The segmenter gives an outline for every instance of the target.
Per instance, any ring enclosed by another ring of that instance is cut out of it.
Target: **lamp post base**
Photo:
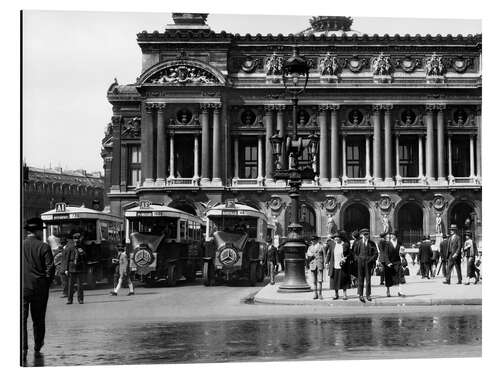
[[[305,292],[311,291],[311,288],[306,280],[305,273],[305,256],[306,246],[304,242],[299,239],[289,238],[285,244],[283,245],[285,253],[285,275],[283,283],[279,284],[278,292],[284,293]]]

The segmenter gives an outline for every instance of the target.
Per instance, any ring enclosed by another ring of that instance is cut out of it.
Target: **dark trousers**
[[[44,286],[42,286],[34,290],[30,289],[23,289],[23,303],[22,312],[23,316],[22,325],[23,334],[22,341],[23,339],[22,346],[24,351],[28,350],[27,323],[29,314],[31,313],[31,318],[33,323],[34,343],[34,347],[36,351],[40,350],[44,343],[45,331],[45,318],[48,298],[49,288]]]
[[[67,296],[68,294],[68,276],[64,273],[62,273],[59,275],[60,277],[62,289],[62,292],[63,296]]]
[[[441,270],[442,274],[446,279],[447,277],[447,272],[448,262],[446,260],[442,260],[441,266]]]
[[[371,283],[372,265],[363,259],[359,259],[357,263],[357,269],[358,295],[361,296],[363,295],[363,290],[366,279],[366,296],[371,296]]]
[[[72,302],[73,300],[75,283],[76,281],[77,293],[77,297],[79,302],[83,302],[84,298],[83,289],[83,284],[84,274],[82,273],[71,272],[69,273],[68,282],[68,286],[69,290],[68,295],[68,301]]]
[[[451,276],[454,267],[456,269],[457,277],[458,278],[458,282],[462,282],[461,264],[461,260],[457,258],[449,258],[448,260],[447,277],[446,275],[447,282],[450,282]]]
[[[431,265],[430,261],[428,262],[422,262],[420,263],[421,277],[424,278],[428,278],[429,276],[430,269]]]

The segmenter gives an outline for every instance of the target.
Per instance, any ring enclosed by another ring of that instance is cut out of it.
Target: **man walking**
[[[461,242],[460,238],[457,234],[457,226],[454,224],[452,224],[449,230],[450,236],[448,239],[448,258],[447,262],[448,264],[446,280],[442,282],[445,284],[450,284],[452,270],[455,268],[457,274],[458,280],[457,284],[462,284],[461,261]]]
[[[117,258],[119,270],[119,278],[118,283],[114,290],[110,294],[114,296],[117,296],[120,289],[122,285],[124,279],[126,279],[129,289],[128,296],[135,295],[132,281],[130,277],[130,272],[129,259],[125,247],[122,243],[117,246],[119,252],[118,259]]]
[[[325,254],[323,245],[319,242],[319,238],[316,236],[311,236],[312,243],[309,247],[306,254],[306,258],[311,272],[313,276],[315,293],[313,299],[323,299],[322,292],[323,272],[325,260]],[[318,291],[318,283],[319,285],[319,294]]]
[[[371,277],[373,268],[378,257],[377,249],[375,243],[369,239],[369,229],[362,229],[360,232],[361,237],[358,241],[354,243],[354,248],[353,250],[355,258],[357,262],[357,267],[358,293],[360,301],[364,303],[363,290],[366,279],[366,299],[371,302]]]
[[[40,357],[40,351],[44,344],[45,328],[45,318],[50,286],[53,281],[55,270],[52,251],[48,244],[41,241],[42,237],[43,223],[41,219],[37,218],[33,218],[28,220],[24,228],[27,232],[27,237],[23,242],[23,259],[22,270],[23,274],[22,285],[22,299],[23,303],[22,310],[22,329],[23,333],[22,340],[22,357],[23,365],[26,360],[28,348],[27,325],[28,316],[30,312],[33,323],[34,344],[35,356]]]
[[[275,284],[275,276],[278,270],[279,259],[278,254],[278,250],[273,244],[272,238],[268,239],[267,249],[265,255],[264,262],[268,274],[270,278],[270,284],[273,285]]]
[[[418,256],[420,264],[421,276],[422,279],[426,278],[430,280],[429,274],[431,265],[432,257],[432,247],[430,237],[428,234],[424,239],[419,247],[419,251]]]
[[[64,269],[68,278],[68,297],[67,304],[72,304],[73,302],[75,281],[77,288],[77,297],[79,304],[84,304],[83,279],[85,274],[87,262],[85,252],[81,246],[81,237],[80,233],[74,233],[72,237],[74,242],[67,244],[67,255],[64,260],[65,260]]]

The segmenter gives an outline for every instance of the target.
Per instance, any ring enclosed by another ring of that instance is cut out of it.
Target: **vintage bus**
[[[56,252],[60,244],[62,238],[71,239],[73,234],[77,232],[82,235],[82,248],[85,250],[87,257],[86,281],[88,288],[94,289],[97,282],[106,279],[108,283],[113,283],[114,268],[112,261],[117,251],[117,246],[121,241],[122,225],[123,221],[121,218],[106,212],[99,211],[87,208],[83,206],[79,207],[69,206],[64,203],[56,203],[55,209],[42,213],[41,218],[45,224],[44,235],[44,241],[50,244],[53,252]]]
[[[215,206],[208,210],[206,214],[207,226],[206,240],[203,269],[203,279],[206,286],[214,285],[217,280],[231,281],[241,278],[246,278],[252,286],[263,280],[265,272],[263,262],[266,249],[266,238],[274,238],[274,229],[272,225],[268,225],[266,215],[252,207],[232,201],[227,201],[226,203]]]
[[[198,217],[183,211],[170,207],[152,203],[148,201],[140,201],[135,207],[125,210],[125,233],[128,250],[131,255],[131,270],[135,272],[136,276],[151,286],[157,281],[166,280],[168,286],[175,286],[179,279],[194,280],[202,268],[202,239],[205,229],[203,221]]]

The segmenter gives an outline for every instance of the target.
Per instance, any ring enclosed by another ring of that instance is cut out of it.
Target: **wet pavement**
[[[27,366],[102,365],[187,363],[250,361],[363,359],[473,357],[481,356],[482,326],[480,309],[464,311],[458,309],[436,313],[410,313],[362,315],[333,317],[324,315],[300,317],[295,316],[247,320],[214,320],[194,322],[154,322],[123,324],[119,320],[90,326],[78,325],[71,327],[52,325],[47,335],[43,359],[28,358]]]

